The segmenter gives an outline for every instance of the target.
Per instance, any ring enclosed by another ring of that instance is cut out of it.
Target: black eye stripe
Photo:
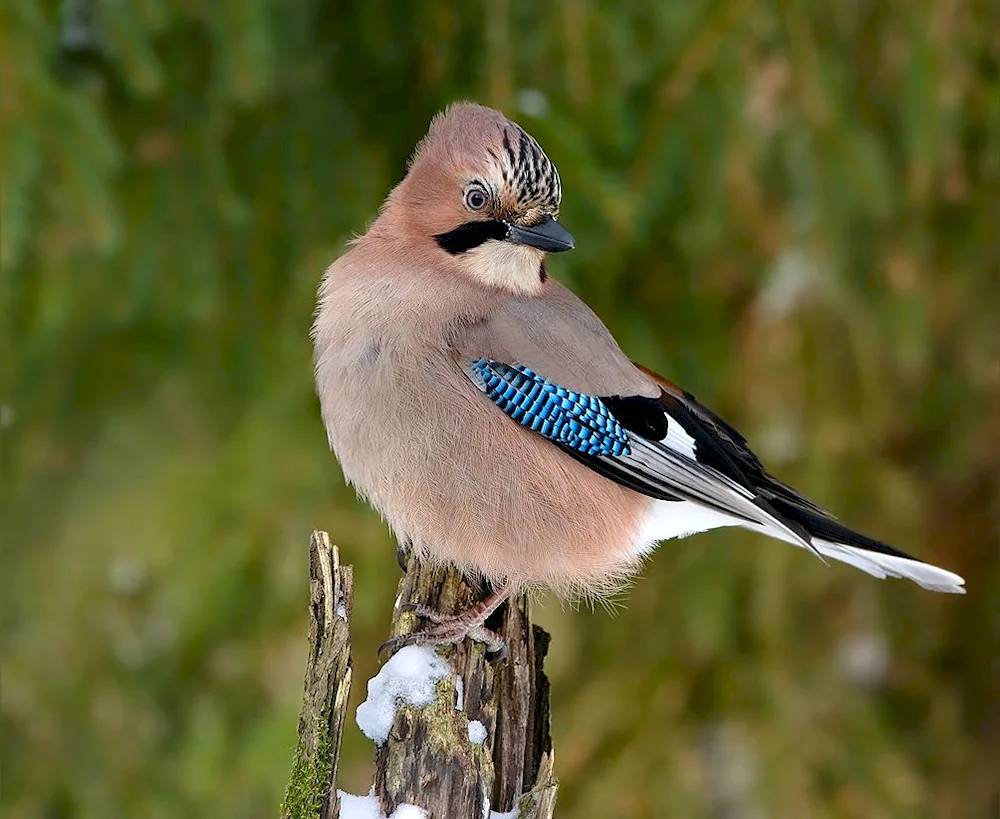
[[[506,238],[509,226],[501,220],[473,220],[465,223],[445,233],[435,235],[435,239],[440,247],[450,254],[457,255],[471,250],[489,240],[502,240]]]

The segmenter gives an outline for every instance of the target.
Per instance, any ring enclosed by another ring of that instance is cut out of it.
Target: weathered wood
[[[376,749],[375,791],[384,813],[389,816],[400,803],[411,803],[426,809],[429,819],[489,816],[487,809],[507,812],[517,807],[520,819],[544,819],[553,815],[557,786],[552,770],[552,752],[549,725],[548,682],[542,667],[549,640],[547,633],[531,623],[528,597],[519,596],[498,611],[488,624],[500,633],[509,648],[507,660],[491,661],[483,646],[466,641],[457,646],[437,649],[452,664],[453,677],[438,682],[436,702],[424,707],[400,707],[388,740]],[[461,610],[476,600],[476,593],[456,570],[420,564],[411,559],[400,585],[392,630],[394,636],[427,626],[404,604],[417,602],[444,613]],[[484,743],[475,745],[469,738],[469,722],[476,719],[487,729]]]
[[[297,747],[281,813],[283,819],[331,819],[339,815],[339,805],[334,785],[352,673],[349,634],[349,619],[352,608],[353,576],[351,566],[340,566],[338,549],[331,545],[327,532],[315,531],[310,542],[310,603],[309,652],[304,684],[304,696],[299,718]]]
[[[521,596],[501,608],[488,624],[504,637],[508,650],[507,660],[491,661],[482,645],[467,642],[438,650],[451,664],[453,675],[438,682],[436,702],[424,707],[402,706],[387,741],[376,749],[375,790],[385,815],[390,815],[400,803],[411,803],[426,809],[429,819],[488,816],[488,810],[507,812],[516,809],[520,819],[551,819],[558,790],[552,769],[547,680],[542,667],[550,637],[531,622],[528,598]],[[310,545],[310,611],[309,652],[295,758],[281,813],[283,819],[335,819],[339,814],[335,780],[351,676],[349,625],[353,586],[351,568],[339,565],[339,556],[325,532],[314,532]],[[455,570],[420,565],[411,560],[402,582],[393,622],[393,634],[403,634],[426,625],[402,604],[419,602],[442,612],[458,611],[475,601],[477,594]],[[470,739],[469,724],[476,719],[485,727],[486,739],[478,744]]]

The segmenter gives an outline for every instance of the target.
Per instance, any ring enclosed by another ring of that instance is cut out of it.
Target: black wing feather
[[[663,392],[659,400],[669,414],[676,416],[684,428],[697,442],[697,457],[743,485],[748,486],[765,498],[784,500],[824,517],[835,518],[831,514],[767,472],[760,460],[750,448],[746,439],[738,430],[715,412],[702,404],[690,393],[641,365],[634,365],[658,384]]]

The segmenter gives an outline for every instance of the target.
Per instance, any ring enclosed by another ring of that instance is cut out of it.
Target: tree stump
[[[402,706],[387,741],[376,749],[375,792],[386,815],[405,802],[427,809],[429,819],[487,816],[491,811],[508,812],[517,809],[520,819],[552,817],[557,787],[552,770],[552,748],[549,727],[549,686],[542,667],[550,635],[530,622],[530,601],[523,594],[504,604],[487,624],[504,638],[509,651],[506,660],[492,660],[482,645],[467,640],[453,647],[442,647],[437,650],[451,665],[453,677],[439,682],[436,701],[427,707]],[[405,604],[423,604],[443,613],[459,611],[474,602],[477,594],[454,568],[422,565],[412,558],[400,583],[391,634],[405,634],[426,626]],[[469,725],[473,720],[485,727],[485,739],[479,744],[470,741]]]
[[[436,682],[434,701],[427,706],[399,705],[387,740],[376,746],[374,792],[384,816],[390,816],[401,803],[421,807],[430,819],[490,819],[491,812],[521,819],[552,819],[557,789],[553,773],[549,713],[549,686],[542,667],[550,639],[546,632],[531,623],[529,598],[520,595],[502,606],[487,623],[504,638],[509,651],[505,660],[490,659],[482,645],[468,641],[436,650],[449,664],[451,673]],[[349,631],[353,581],[350,567],[340,566],[338,552],[324,532],[316,531],[310,541],[310,610],[309,651],[295,757],[281,813],[283,819],[334,819],[341,814],[336,789],[336,775],[351,679]],[[392,622],[392,635],[406,634],[426,625],[405,604],[418,602],[443,613],[458,611],[474,601],[476,594],[456,569],[423,565],[411,559],[400,585]]]

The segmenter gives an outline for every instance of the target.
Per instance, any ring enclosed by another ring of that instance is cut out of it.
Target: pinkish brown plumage
[[[877,576],[904,576],[937,591],[962,591],[962,578],[918,561],[844,527],[765,472],[737,432],[687,394],[632,364],[594,313],[572,293],[545,274],[546,253],[572,248],[572,238],[556,221],[562,192],[557,171],[533,138],[497,111],[462,103],[435,118],[403,181],[391,192],[378,218],[325,273],[313,332],[318,392],[329,440],[348,479],[423,558],[450,562],[487,578],[502,594],[537,584],[563,593],[607,594],[634,570],[657,541],[725,525],[747,527],[850,564]],[[438,626],[436,637],[456,640],[467,632]]]
[[[461,369],[461,354],[499,356],[509,361],[523,360],[528,340],[543,342],[548,350],[570,351],[576,330],[611,339],[595,316],[578,300],[579,314],[547,326],[521,301],[467,279],[449,259],[439,259],[433,248],[404,249],[397,242],[363,237],[338,262],[324,281],[314,335],[323,415],[330,440],[347,477],[382,514],[401,540],[408,540],[423,556],[453,562],[505,586],[548,585],[565,593],[606,591],[638,562],[634,538],[652,501],[596,474],[496,410]],[[644,377],[635,377],[626,357],[614,345],[603,352],[625,375],[617,379],[624,391],[650,387]],[[558,303],[576,298],[550,278],[538,290]],[[593,376],[580,366],[563,379],[578,389],[593,388]]]

